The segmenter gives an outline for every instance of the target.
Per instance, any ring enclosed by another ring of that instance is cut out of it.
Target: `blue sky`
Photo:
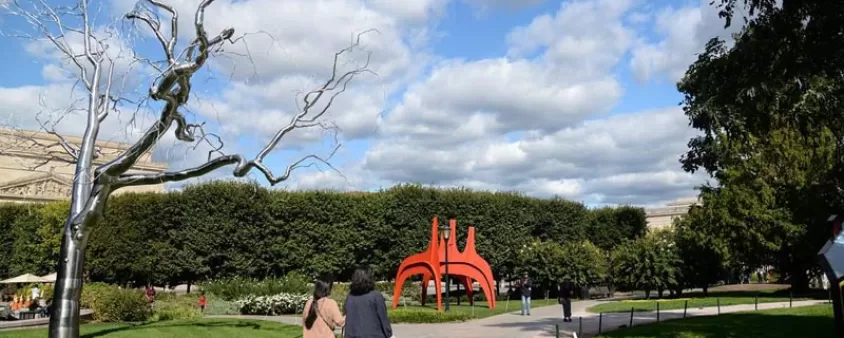
[[[561,196],[593,205],[619,204],[656,205],[696,194],[694,187],[704,182],[706,177],[683,173],[677,162],[693,132],[678,105],[682,98],[675,84],[709,38],[729,34],[708,1],[564,0],[416,0],[412,2],[381,0],[217,0],[207,11],[207,30],[212,36],[227,26],[247,35],[244,44],[226,45],[193,79],[193,97],[185,112],[190,120],[202,123],[226,140],[224,151],[253,155],[297,110],[295,92],[307,91],[328,76],[332,53],[348,45],[350,35],[374,27],[378,32],[365,35],[357,51],[342,60],[341,69],[350,69],[372,54],[370,67],[378,76],[359,76],[323,119],[339,127],[343,146],[331,162],[340,171],[300,169],[280,188],[300,189],[372,190],[404,182],[492,190],[515,190],[538,197]],[[5,125],[23,129],[54,128],[61,133],[78,134],[85,128],[83,114],[62,115],[60,109],[84,92],[70,92],[78,71],[42,41],[8,37],[11,32],[37,33],[22,18],[8,15],[1,20],[0,55],[5,60],[0,81],[0,99],[8,103],[0,111]],[[144,8],[145,1],[117,0],[91,3],[97,10],[96,34],[116,33],[107,39],[110,55],[124,82],[120,95],[139,99],[156,75],[151,67],[139,67],[125,51],[132,49],[147,58],[161,59],[161,51],[146,27],[119,20],[120,14]],[[298,130],[265,160],[277,173],[302,154],[329,152],[334,140],[321,130]],[[139,111],[134,124],[129,123],[133,108],[123,104],[121,117],[108,121],[102,139],[130,142],[152,122],[160,105],[154,102]],[[208,145],[193,146],[175,141],[170,132],[155,149],[154,158],[176,169],[198,165],[207,159]],[[190,18],[198,0],[170,0],[184,18]],[[180,48],[193,37],[191,22],[180,22]],[[230,170],[223,169],[203,179],[230,178]],[[254,172],[247,177],[262,183],[263,177]],[[55,127],[43,121],[62,121]]]

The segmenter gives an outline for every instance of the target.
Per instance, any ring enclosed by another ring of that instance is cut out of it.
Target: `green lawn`
[[[647,311],[655,311],[658,302],[660,310],[683,309],[687,300],[689,308],[711,307],[717,306],[719,302],[721,306],[744,304],[753,304],[758,296],[758,303],[783,302],[789,302],[789,292],[757,291],[732,291],[726,292],[709,293],[709,297],[703,297],[703,295],[698,293],[690,294],[677,299],[643,300],[628,300],[609,302],[604,303],[588,308],[587,311],[595,313],[603,312],[608,313],[629,312],[632,307],[636,312]],[[795,296],[793,300],[796,301],[814,299],[810,297],[799,297]]]
[[[302,328],[298,326],[292,326],[266,321],[242,320],[202,320],[198,321],[175,321],[157,322],[146,324],[87,324],[81,326],[81,338],[144,338],[148,337],[165,338],[242,338],[250,337],[259,338],[293,338],[302,336]],[[27,330],[0,331],[0,338],[44,338],[47,334],[46,329],[31,329]]]
[[[459,312],[468,314],[475,319],[484,318],[509,312],[518,312],[521,308],[521,300],[512,300],[508,301],[500,300],[496,304],[496,309],[490,309],[486,301],[476,301],[474,308],[466,302],[461,302],[461,306],[454,303],[450,303],[450,312]],[[395,310],[392,309],[392,304],[388,304],[388,311],[418,310],[436,312],[436,304],[428,304],[425,306],[409,306],[405,307],[400,304]],[[533,299],[531,302],[531,308],[553,305],[557,305],[557,299]]]
[[[811,337],[833,337],[833,314],[831,305],[820,305],[787,309],[766,310],[760,311],[729,314],[717,316],[672,320],[659,323],[641,325],[615,331],[599,336],[606,338],[729,338],[763,337],[770,338]]]

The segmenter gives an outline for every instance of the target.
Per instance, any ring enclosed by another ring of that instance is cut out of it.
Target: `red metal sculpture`
[[[449,274],[460,283],[466,287],[467,295],[472,303],[473,281],[478,281],[491,309],[495,309],[495,303],[493,277],[489,264],[477,254],[475,247],[475,226],[469,226],[466,246],[462,252],[457,250],[456,239],[456,220],[450,219],[450,236],[447,244],[438,233],[438,219],[433,217],[430,241],[427,249],[423,252],[409,256],[403,260],[397,272],[396,283],[393,300],[393,308],[397,308],[404,281],[412,275],[422,275],[422,305],[424,305],[426,296],[428,283],[432,280],[439,282],[445,271],[445,250],[448,250],[449,262]],[[442,311],[442,299],[441,292],[437,292],[437,311]]]

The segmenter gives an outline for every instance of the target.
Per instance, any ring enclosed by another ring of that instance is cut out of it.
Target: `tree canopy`
[[[823,222],[826,217],[844,207],[844,156],[844,128],[842,110],[842,77],[844,66],[844,7],[836,1],[783,1],[779,8],[773,0],[720,0],[720,4],[726,25],[735,24],[733,18],[739,8],[749,9],[745,25],[734,41],[711,40],[677,86],[684,95],[683,107],[692,127],[702,133],[689,141],[689,150],[681,159],[683,168],[690,172],[704,170],[717,180],[701,189],[705,211],[688,222],[719,224],[705,228],[705,235],[713,237],[715,252],[726,242],[733,264],[755,267],[765,264],[775,265],[795,287],[804,288],[807,282],[806,271],[815,265],[814,255],[829,235]]]

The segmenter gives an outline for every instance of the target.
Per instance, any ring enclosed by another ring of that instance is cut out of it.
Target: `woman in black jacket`
[[[344,338],[394,338],[391,325],[387,316],[386,300],[380,292],[376,290],[371,271],[367,268],[358,268],[353,274],[350,288],[350,292],[344,303],[344,309],[346,316]]]

